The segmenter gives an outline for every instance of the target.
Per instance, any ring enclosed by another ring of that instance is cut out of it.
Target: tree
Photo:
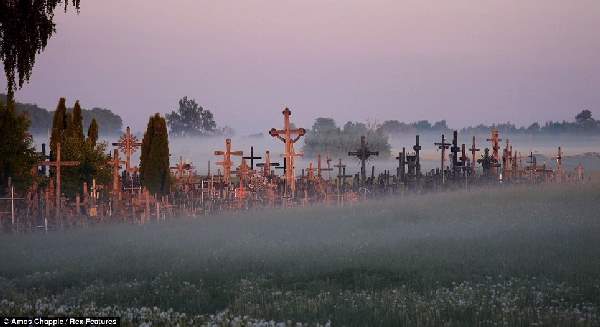
[[[0,101],[0,141],[0,181],[0,193],[5,191],[9,178],[19,191],[24,191],[30,186],[34,176],[31,172],[37,161],[37,156],[34,149],[32,137],[28,134],[29,122],[25,115],[16,113],[12,102],[5,105]]]
[[[202,136],[211,135],[216,132],[216,123],[213,114],[208,110],[206,110],[197,104],[195,100],[185,97],[179,100],[179,106],[178,110],[166,115],[166,117],[171,135],[176,136]]]
[[[578,124],[583,124],[589,121],[591,121],[593,120],[591,111],[589,110],[583,110],[575,116],[575,119]]]
[[[158,114],[150,117],[142,142],[140,164],[140,178],[142,185],[148,189],[152,194],[168,194],[170,187],[169,154],[169,149],[167,128],[165,119]]]
[[[54,11],[58,4],[64,3],[65,12],[70,2],[79,11],[80,0],[46,0],[42,1],[20,0],[13,0],[9,1],[0,1],[0,59],[3,63],[7,82],[7,93],[9,101],[13,101],[15,89],[23,87],[24,81],[28,81],[31,75],[36,55],[43,51],[48,41],[55,31],[54,16]]]
[[[71,124],[69,125],[68,136],[73,137],[77,139],[82,141],[84,140],[83,125],[83,121],[82,110],[78,100],[76,101],[73,109],[71,115]]]
[[[95,119],[92,119],[92,120],[88,129],[87,136],[87,142],[93,146],[95,146],[97,142],[98,138],[98,125]]]
[[[56,109],[53,116],[52,130],[51,134],[50,143],[50,150],[51,156],[53,160],[55,159],[56,143],[64,143],[65,137],[65,131],[67,128],[67,117],[66,98],[60,98]]]

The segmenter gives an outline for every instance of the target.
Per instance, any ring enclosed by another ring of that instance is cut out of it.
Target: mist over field
[[[500,135],[503,139],[502,148],[505,144],[505,139],[509,139],[514,149],[522,154],[524,165],[530,152],[534,152],[538,157],[538,164],[546,163],[551,167],[555,167],[555,162],[552,158],[556,156],[558,146],[562,147],[564,157],[563,164],[566,169],[573,169],[581,162],[587,171],[600,171],[600,136],[590,135],[583,136],[571,135],[540,135],[536,136],[514,135]],[[180,157],[184,160],[191,161],[198,174],[206,174],[210,159],[212,174],[216,173],[219,167],[214,164],[221,160],[221,156],[215,156],[213,151],[225,149],[225,137],[213,137],[181,138],[171,137],[169,143],[171,156],[170,161],[173,166],[177,164]],[[232,137],[232,150],[243,150],[245,155],[249,155],[250,147],[254,146],[255,155],[263,156],[266,150],[270,150],[272,162],[283,162],[283,152],[284,146],[282,142],[271,137],[265,130],[262,136],[237,135]],[[370,158],[368,166],[375,165],[376,169],[376,174],[385,170],[395,173],[398,162],[395,158],[404,146],[410,153],[415,142],[415,135],[405,135],[389,137],[391,148],[391,156],[386,159]],[[420,135],[420,143],[423,148],[421,152],[421,162],[423,171],[439,168],[440,153],[433,144],[440,141],[441,134],[433,133],[425,133]],[[347,173],[356,173],[360,171],[360,162],[355,158],[345,156],[341,158],[347,166]],[[481,149],[477,154],[477,158],[481,156],[485,147],[491,148],[491,143],[486,140],[490,135],[476,135],[477,147]],[[311,161],[316,165],[316,158],[308,158],[298,157],[296,165],[296,173],[300,176],[302,167],[306,169]],[[459,144],[465,143],[469,149],[473,135],[459,134]],[[41,149],[41,143],[48,143],[47,135],[34,135],[37,149]],[[118,137],[103,138],[109,144],[118,141]],[[300,152],[304,144],[302,139],[296,144],[296,151]],[[332,156],[331,166],[335,165],[340,157]],[[139,161],[139,151],[132,156],[134,162]],[[242,162],[238,158],[232,157],[237,166]],[[331,171],[331,177],[337,176],[337,170]],[[323,153],[323,168],[327,154]],[[138,137],[141,141],[143,135],[138,132]],[[584,153],[596,153],[584,157]],[[451,139],[451,133],[447,133],[446,137]]]
[[[53,312],[123,314],[133,312],[127,323],[134,326],[145,320],[166,324],[196,325],[222,319],[259,319],[354,326],[374,324],[385,326],[494,325],[548,325],[593,326],[600,323],[600,184],[592,183],[583,185],[557,185],[510,187],[379,200],[341,208],[320,206],[282,210],[258,210],[136,226],[130,225],[103,226],[45,234],[7,235],[0,240],[0,262],[10,263],[0,266],[0,314],[41,314]]]

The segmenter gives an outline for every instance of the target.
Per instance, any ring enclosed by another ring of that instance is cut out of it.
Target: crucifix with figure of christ
[[[291,191],[293,196],[296,190],[294,167],[295,169],[294,161],[295,157],[302,155],[296,153],[294,149],[294,145],[306,132],[304,128],[292,128],[290,121],[291,111],[286,107],[282,112],[284,119],[284,128],[280,130],[273,128],[269,131],[270,136],[280,139],[285,145],[284,158],[285,168],[285,179],[287,184]]]
[[[217,162],[217,165],[223,166],[223,180],[227,186],[230,182],[231,172],[231,167],[234,166],[230,156],[243,156],[243,151],[231,151],[231,139],[227,138],[226,141],[226,146],[225,151],[214,151],[214,155],[220,156],[221,154],[223,157],[223,161]]]
[[[360,174],[361,180],[361,184],[364,185],[366,181],[366,162],[371,155],[377,156],[379,155],[379,151],[370,151],[366,142],[366,138],[363,134],[360,141],[360,148],[356,151],[352,151],[348,152],[348,155],[357,157],[361,162],[361,170]]]
[[[55,168],[56,184],[56,188],[55,192],[56,198],[55,197],[56,205],[55,217],[58,221],[60,218],[60,214],[61,200],[60,202],[61,194],[61,167],[72,167],[81,165],[79,161],[61,161],[61,144],[57,142],[56,147],[56,160],[52,162],[53,161],[43,161],[38,164],[44,166],[50,166]]]
[[[131,163],[131,158],[133,153],[140,147],[141,147],[142,143],[138,141],[137,137],[131,134],[130,126],[127,126],[125,134],[120,137],[119,142],[112,143],[113,146],[116,146],[124,153],[125,157],[126,170],[126,174],[130,174],[132,172]]]

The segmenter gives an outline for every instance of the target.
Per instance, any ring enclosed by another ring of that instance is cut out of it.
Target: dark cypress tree
[[[64,137],[65,131],[67,127],[67,117],[66,98],[60,98],[55,112],[54,112],[52,128],[51,136],[50,141],[50,148],[52,159],[54,160],[56,156],[56,143],[64,143]]]
[[[88,129],[87,136],[87,142],[93,147],[95,147],[98,139],[98,125],[95,119],[96,118],[93,118]]]
[[[170,188],[169,155],[168,133],[165,119],[157,113],[149,119],[148,125],[142,143],[140,170],[140,176],[142,185],[148,189],[151,193],[160,195],[168,193]]]
[[[83,119],[82,110],[78,100],[76,101],[71,115],[71,122],[69,133],[69,137],[73,137],[79,140],[84,140],[83,125]]]

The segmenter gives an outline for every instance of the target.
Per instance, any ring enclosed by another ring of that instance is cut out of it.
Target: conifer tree
[[[17,114],[14,108],[14,102],[9,100],[8,106],[0,102],[0,194],[5,192],[9,177],[18,191],[24,191],[30,186],[34,176],[31,171],[36,164],[37,160],[32,138],[28,131],[30,123],[26,116],[22,114]]]
[[[56,143],[64,143],[64,133],[67,127],[67,117],[66,98],[60,98],[55,112],[54,112],[50,144],[51,157],[54,160],[56,156]]]
[[[71,115],[71,120],[72,122],[70,127],[69,136],[74,137],[79,140],[84,141],[83,124],[83,119],[82,110],[78,100],[76,101]]]
[[[98,139],[98,125],[95,119],[96,118],[93,118],[88,129],[87,136],[87,142],[93,147],[95,147]]]
[[[142,185],[148,189],[152,194],[168,194],[170,187],[169,154],[168,134],[165,119],[157,113],[149,119],[148,125],[142,142],[140,172],[140,177]]]

